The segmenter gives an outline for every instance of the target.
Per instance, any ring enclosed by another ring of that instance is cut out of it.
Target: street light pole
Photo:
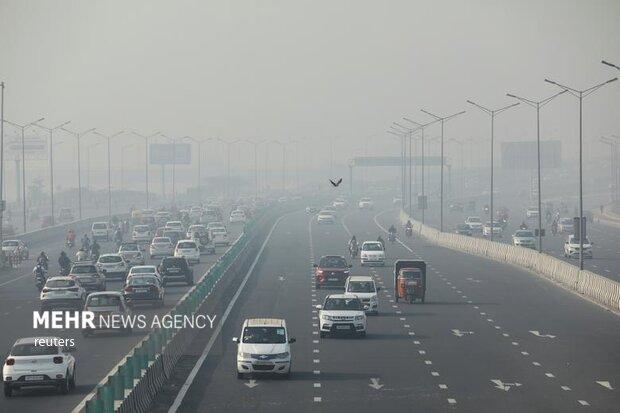
[[[257,157],[258,149],[258,145],[265,142],[264,141],[264,140],[259,141],[255,141],[247,139],[246,141],[254,146],[254,169],[255,191],[255,198],[259,197],[258,196],[259,189],[258,180],[258,155]]]
[[[3,233],[4,215],[5,205],[3,180],[4,178],[4,92],[5,86],[4,82],[0,82],[0,244],[3,240]]]
[[[582,271],[584,269],[583,252],[584,227],[583,218],[583,152],[582,148],[583,142],[583,99],[602,87],[617,80],[617,77],[583,90],[577,90],[561,84],[549,79],[545,79],[545,82],[555,85],[574,96],[578,98],[579,102],[579,229],[580,227],[579,238],[580,247],[579,254],[579,266]]]
[[[96,129],[94,128],[89,129],[82,132],[73,132],[63,127],[61,129],[66,132],[72,135],[76,138],[77,144],[77,159],[78,181],[78,198],[79,218],[81,221],[82,217],[82,195],[81,172],[81,154],[80,141],[82,137],[89,133],[94,131]]]
[[[443,232],[444,202],[444,123],[453,118],[460,115],[466,113],[463,111],[446,116],[439,116],[429,112],[421,108],[421,111],[435,118],[435,120],[441,122],[441,147],[440,154],[441,152],[440,179],[440,232]]]
[[[412,191],[412,175],[411,171],[412,165],[412,136],[415,129],[408,128],[403,125],[393,121],[393,125],[401,128],[403,134],[402,151],[402,163],[403,185],[404,186],[403,193],[403,209],[405,204],[404,202],[405,194],[408,194],[408,205],[409,215],[413,218]],[[409,158],[407,162],[407,137],[409,141]],[[408,175],[408,181],[409,185],[407,185],[407,163],[409,168]]]
[[[238,140],[229,141],[219,138],[217,138],[217,140],[227,145],[227,159],[226,174],[227,178],[226,181],[226,194],[227,200],[230,196],[230,153],[231,145],[232,145],[240,141]]]
[[[50,160],[49,167],[50,165],[50,190],[51,212],[51,223],[52,227],[55,223],[54,202],[54,180],[53,157],[53,132],[56,130],[61,129],[72,121],[67,121],[53,128],[49,128],[39,125],[36,121],[33,125],[38,127],[48,132],[49,134],[50,146],[49,150]]]
[[[24,125],[16,124],[18,123],[11,122],[5,119],[3,121],[21,130],[21,141],[22,163],[22,200],[23,222],[23,231],[25,234],[27,230],[26,217],[26,202],[25,169],[25,129],[32,126],[36,123],[46,119],[42,117],[42,118]]]
[[[197,173],[197,178],[198,182],[197,187],[199,194],[200,199],[202,199],[201,194],[202,196],[201,185],[201,170],[202,144],[207,141],[212,140],[211,138],[206,138],[201,140],[193,138],[194,137],[185,137],[187,138],[191,141],[192,141],[198,144],[197,165],[198,170]]]
[[[145,144],[145,182],[146,204],[146,208],[149,209],[149,145],[148,141],[152,138],[156,136],[160,135],[161,131],[157,131],[149,135],[143,135],[135,131],[132,131],[132,135],[133,134],[143,139]]]
[[[111,166],[110,143],[113,138],[118,136],[124,133],[126,131],[120,131],[112,135],[108,136],[98,132],[99,131],[94,131],[94,133],[106,139],[107,141],[107,153],[108,175],[108,220],[110,223],[112,214],[111,211],[112,207],[111,206]]]
[[[528,99],[509,93],[506,95],[518,100],[536,109],[537,135],[537,173],[538,205],[538,250],[540,254],[542,251],[542,212],[541,189],[541,161],[540,138],[540,109],[558,96],[566,92],[566,90],[557,93],[542,100],[536,101]]]
[[[494,197],[494,131],[494,122],[495,116],[509,109],[519,105],[519,103],[514,103],[495,110],[489,109],[478,104],[468,99],[467,102],[477,107],[487,114],[491,116],[491,134],[490,157],[491,155],[490,164],[491,171],[490,180],[490,188],[491,186],[490,195],[490,226],[489,240],[493,241],[494,215],[494,207],[493,203]]]
[[[404,210],[405,206],[405,193],[406,189],[405,176],[405,144],[406,146],[405,138],[407,133],[397,129],[392,125],[386,132],[396,136],[400,139],[401,163],[400,167],[401,179],[401,209]],[[411,207],[410,209],[410,217],[411,215]]]

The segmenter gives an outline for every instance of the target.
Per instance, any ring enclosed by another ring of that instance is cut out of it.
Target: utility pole
[[[161,131],[157,131],[149,135],[143,135],[135,131],[131,133],[143,139],[145,144],[145,190],[146,196],[145,203],[147,210],[149,207],[149,148],[149,140],[159,135],[160,135]]]
[[[3,237],[4,211],[6,206],[6,202],[4,198],[4,184],[3,186],[4,178],[4,109],[4,95],[5,83],[0,81],[0,243],[4,240]]]

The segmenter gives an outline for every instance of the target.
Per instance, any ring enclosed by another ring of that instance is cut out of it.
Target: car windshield
[[[250,344],[277,344],[286,343],[286,338],[285,329],[282,327],[244,327],[242,342]]]
[[[107,224],[103,223],[95,223],[92,228],[95,229],[107,229]]]
[[[131,244],[122,244],[120,248],[120,251],[127,252],[135,252],[139,251],[138,245],[133,243]]]
[[[515,236],[518,237],[534,237],[534,235],[532,231],[526,231],[522,230],[520,231],[516,231]]]
[[[580,243],[580,239],[576,237],[573,237],[571,243],[578,244]],[[583,243],[586,244],[590,244],[590,242],[588,238],[584,238]]]
[[[4,241],[2,244],[2,246],[9,247],[17,247],[18,245],[18,241]]]
[[[418,269],[403,269],[405,270],[401,270],[400,274],[403,278],[412,279],[418,279],[422,277],[422,272]]]
[[[331,268],[343,268],[347,267],[347,264],[345,259],[341,257],[337,256],[330,256],[326,257],[322,257],[319,265],[320,267]]]
[[[329,311],[334,310],[338,310],[361,311],[362,308],[360,300],[357,298],[328,298],[325,302],[323,309]]]
[[[31,344],[16,344],[12,349],[10,353],[11,356],[35,356],[54,355],[58,354],[58,347],[53,345],[50,346],[46,345],[36,345],[33,343]]]
[[[131,269],[131,273],[134,274],[151,274],[155,273],[155,268],[151,266],[145,266],[143,267],[134,267]]]
[[[467,230],[471,228],[466,224],[459,224],[457,228],[461,230]]]
[[[96,267],[93,265],[76,265],[71,269],[71,273],[74,274],[80,274],[93,273],[97,272]]]
[[[149,277],[142,276],[138,277],[131,277],[128,282],[129,285],[157,285],[158,281],[156,277]]]
[[[375,285],[373,281],[355,281],[349,283],[348,287],[347,292],[356,293],[375,293]]]
[[[139,232],[147,232],[149,231],[149,227],[145,225],[134,226],[134,231]]]
[[[73,287],[75,286],[75,282],[73,280],[69,279],[50,279],[45,283],[46,288],[68,288]]]
[[[362,250],[365,251],[383,251],[383,248],[381,244],[381,243],[376,242],[378,243],[367,243],[363,244]]]
[[[102,263],[117,263],[122,262],[122,258],[119,256],[112,255],[108,255],[106,256],[102,256],[99,258],[99,262]]]
[[[98,295],[94,296],[90,295],[88,299],[87,307],[120,307],[121,300],[119,296],[113,295]]]
[[[195,249],[197,248],[195,243],[193,242],[179,242],[178,244],[178,248],[181,249]]]

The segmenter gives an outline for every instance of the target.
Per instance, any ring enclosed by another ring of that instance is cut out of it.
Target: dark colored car
[[[158,269],[163,281],[162,282],[164,286],[171,282],[183,282],[192,285],[194,284],[193,271],[188,264],[187,259],[180,257],[167,257],[162,259]]]
[[[128,279],[123,289],[123,295],[128,305],[132,306],[139,303],[153,304],[159,307],[164,307],[164,289],[158,277],[154,275],[142,275],[140,276],[133,276]]]
[[[349,275],[351,266],[347,262],[345,258],[341,256],[331,255],[321,257],[318,264],[314,264],[315,270],[315,283],[317,289],[324,287],[344,287],[346,279]]]
[[[94,262],[77,262],[72,266],[68,276],[79,280],[79,283],[83,286],[86,291],[106,291],[106,279],[104,276],[100,275]]]
[[[470,226],[466,224],[460,224],[456,226],[455,233],[457,234],[469,236],[472,236],[473,232]]]

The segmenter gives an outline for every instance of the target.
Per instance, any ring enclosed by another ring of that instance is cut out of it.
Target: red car
[[[345,258],[341,256],[332,255],[322,256],[318,264],[314,264],[315,270],[315,283],[317,289],[330,286],[333,287],[344,287],[346,279],[350,274],[349,270],[353,265],[348,264]]]

